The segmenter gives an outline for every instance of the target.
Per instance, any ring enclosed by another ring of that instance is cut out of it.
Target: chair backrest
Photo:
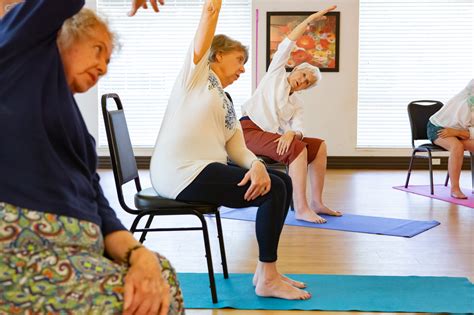
[[[131,208],[125,203],[123,193],[122,186],[134,179],[137,191],[141,191],[141,186],[135,157],[133,151],[122,103],[117,94],[112,93],[102,95],[101,100],[102,110],[111,160],[116,186],[119,201],[122,207],[127,211],[136,214],[137,210]],[[115,110],[107,110],[108,99],[114,99],[117,109]]]
[[[439,101],[431,100],[417,100],[409,103],[407,109],[410,123],[412,139],[412,147],[416,146],[415,145],[415,140],[427,140],[427,124],[431,116],[441,109],[443,103]]]

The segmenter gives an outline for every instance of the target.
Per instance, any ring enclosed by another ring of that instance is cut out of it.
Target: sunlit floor
[[[392,186],[404,184],[406,171],[356,170],[329,170],[326,177],[325,201],[328,206],[346,213],[407,219],[440,221],[441,225],[412,238],[405,238],[286,226],[283,231],[280,243],[278,267],[281,272],[288,273],[375,275],[465,276],[474,282],[474,209],[453,204],[392,189]],[[171,260],[178,272],[207,272],[201,232],[162,232],[149,234],[145,243],[148,247],[165,255]],[[230,273],[252,273],[256,264],[257,250],[253,222],[223,220],[224,237]],[[195,315],[222,314],[279,314],[362,314],[357,312],[248,311],[234,310],[188,310],[187,314]],[[103,188],[111,203],[126,226],[131,226],[132,217],[123,211],[118,204],[111,170],[100,170]],[[216,272],[221,272],[218,246],[213,218],[208,220],[211,235],[214,266]],[[180,217],[157,218],[154,223],[166,226],[197,223],[197,219]],[[419,170],[412,175],[411,184],[429,184],[428,172]],[[462,187],[471,188],[470,172],[462,172]],[[140,171],[142,186],[148,187],[150,182],[148,171]],[[435,172],[435,182],[443,184],[445,172]],[[126,187],[131,205],[133,205],[133,186]],[[205,292],[203,298],[210,298],[210,294]]]

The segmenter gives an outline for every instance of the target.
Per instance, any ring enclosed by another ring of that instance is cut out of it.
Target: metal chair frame
[[[139,240],[142,244],[146,239],[147,232],[172,231],[202,231],[209,277],[211,294],[213,303],[218,302],[207,224],[203,214],[214,214],[215,216],[224,278],[229,278],[227,265],[219,206],[210,204],[181,202],[175,200],[163,198],[157,195],[153,188],[142,189],[135,158],[131,143],[122,103],[118,95],[113,93],[102,95],[101,102],[108,143],[118,199],[122,208],[128,213],[136,216],[130,228],[131,233],[142,232]],[[200,220],[201,226],[162,228],[151,228],[154,217],[162,215],[194,215]],[[134,197],[135,201],[135,208],[129,207],[125,201],[122,186],[133,180],[137,191]],[[107,99],[113,99],[118,110],[107,110]],[[138,228],[139,221],[144,217],[148,217],[144,228]],[[120,147],[117,137],[123,142]],[[156,207],[150,207],[154,204],[160,205]],[[115,122],[121,126],[114,125]]]

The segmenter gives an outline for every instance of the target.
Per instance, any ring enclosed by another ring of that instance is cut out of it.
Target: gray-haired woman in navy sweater
[[[105,23],[90,10],[82,9],[84,0],[34,0],[16,1],[0,1],[0,145],[0,284],[0,313],[32,313],[157,314],[179,314],[183,312],[181,293],[176,281],[174,271],[167,260],[140,245],[119,221],[103,194],[96,171],[97,159],[94,140],[88,132],[73,95],[90,89],[106,71],[113,48],[113,35]],[[131,15],[147,2],[141,0],[133,2]],[[157,2],[153,0],[152,7],[158,12]],[[104,257],[104,251],[112,260]]]

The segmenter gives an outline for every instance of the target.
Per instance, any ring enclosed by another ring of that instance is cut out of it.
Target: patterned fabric
[[[104,250],[103,240],[99,226],[93,223],[69,217],[28,210],[0,202],[0,314],[121,314],[123,305],[123,283],[128,267],[116,263],[103,256]],[[169,314],[184,314],[183,302],[180,287],[174,270],[167,259],[157,254],[162,268],[162,275],[169,283],[171,290],[171,302]]]
[[[226,112],[225,119],[225,125],[228,130],[234,130],[237,119],[236,118],[236,114],[232,103],[227,98],[223,89],[220,85],[219,82],[214,73],[210,72],[209,74],[208,83],[208,90],[213,90],[211,89],[217,88],[220,97],[222,98],[223,102],[223,108]]]

